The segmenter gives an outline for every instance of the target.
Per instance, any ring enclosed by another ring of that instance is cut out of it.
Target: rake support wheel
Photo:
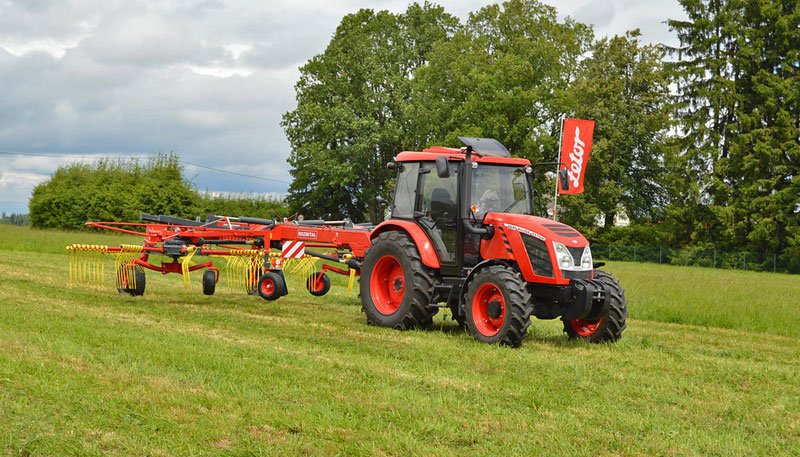
[[[329,292],[331,287],[331,279],[323,272],[314,272],[309,275],[306,281],[307,290],[314,296],[323,296]]]
[[[414,242],[405,233],[397,231],[388,231],[380,234],[367,252],[364,260],[360,277],[360,296],[363,311],[369,324],[405,330],[415,328],[429,328],[432,324],[432,317],[438,312],[438,308],[429,306],[434,284],[434,271],[423,264],[418,250]]]
[[[286,288],[285,282],[282,276],[274,272],[268,271],[261,276],[258,282],[258,287],[257,287],[259,295],[264,299],[268,301],[276,300],[284,295]]]
[[[125,274],[118,274],[118,280],[117,289],[119,293],[132,296],[142,296],[144,293],[146,285],[146,276],[141,267],[128,265],[128,266],[121,267],[125,269]],[[130,282],[131,275],[133,279],[133,285]]]
[[[203,273],[202,280],[202,286],[204,295],[214,295],[215,291],[217,279],[217,273],[212,270],[207,270]]]

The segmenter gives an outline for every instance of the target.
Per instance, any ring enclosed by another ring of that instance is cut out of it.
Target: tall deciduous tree
[[[665,207],[667,194],[663,181],[664,177],[666,137],[670,124],[669,76],[662,66],[663,53],[659,47],[652,45],[642,45],[639,41],[639,31],[635,30],[624,35],[601,39],[593,45],[590,57],[582,63],[577,80],[572,87],[575,99],[575,116],[596,120],[595,139],[586,177],[586,192],[583,196],[564,199],[567,220],[587,226],[592,224],[597,209],[605,215],[606,228],[612,226],[618,208],[624,210],[631,219],[656,218]]]
[[[374,197],[386,194],[393,174],[384,166],[398,151],[408,147],[410,84],[415,70],[426,63],[428,54],[434,43],[445,40],[457,27],[458,21],[440,7],[427,4],[411,4],[404,14],[397,15],[384,11],[376,12],[366,9],[344,17],[325,51],[301,67],[301,77],[296,85],[297,108],[285,114],[283,124],[292,147],[289,159],[294,180],[289,190],[289,203],[296,210],[318,217],[345,217],[378,221],[383,210]]]
[[[556,156],[558,128],[560,115],[572,106],[570,85],[577,71],[580,60],[591,44],[592,34],[590,27],[567,18],[559,22],[556,9],[535,0],[511,0],[501,4],[489,5],[470,15],[467,25],[450,41],[437,44],[431,53],[429,64],[418,71],[414,81],[414,117],[419,147],[435,143],[458,145],[457,136],[479,136],[496,138],[517,155],[525,156],[535,161]]]

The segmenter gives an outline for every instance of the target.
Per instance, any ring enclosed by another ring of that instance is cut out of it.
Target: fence
[[[759,271],[790,273],[799,273],[797,266],[781,258],[779,254],[770,253],[730,252],[714,249],[674,249],[659,246],[627,245],[598,245],[592,244],[592,255],[595,260],[622,261],[643,262],[675,265]]]

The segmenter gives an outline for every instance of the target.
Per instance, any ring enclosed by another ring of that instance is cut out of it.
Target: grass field
[[[432,331],[401,332],[367,326],[355,295],[349,295],[341,280],[327,297],[315,298],[295,287],[295,293],[276,302],[223,291],[212,297],[202,296],[198,274],[190,291],[183,288],[179,278],[149,275],[145,297],[122,297],[111,289],[67,288],[66,243],[118,244],[125,237],[38,231],[0,225],[0,455],[737,455],[800,455],[800,276],[612,262],[606,268],[621,279],[631,305],[628,329],[619,344],[595,346],[568,341],[555,321],[534,321],[529,339],[517,350],[478,344],[440,313]]]

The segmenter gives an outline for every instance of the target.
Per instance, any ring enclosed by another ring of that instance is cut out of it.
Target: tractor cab
[[[464,269],[471,269],[481,261],[481,238],[486,239],[488,234],[474,231],[474,225],[483,225],[488,215],[493,213],[534,216],[531,182],[532,166],[527,159],[513,158],[506,148],[496,140],[464,137],[465,149],[434,147],[418,152],[401,152],[391,166],[399,171],[391,212],[391,220],[406,220],[417,224],[430,239],[445,275],[461,276]]]

